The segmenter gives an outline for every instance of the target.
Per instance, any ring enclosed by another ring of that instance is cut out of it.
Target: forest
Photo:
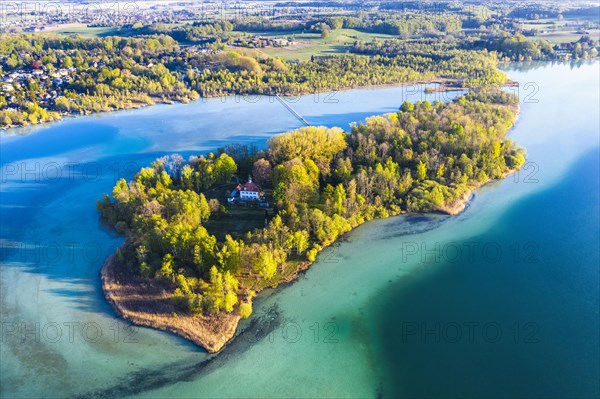
[[[357,16],[335,16],[324,18],[313,18],[304,25],[304,29],[315,32],[322,32],[328,30],[343,29],[356,29],[361,31],[387,34],[397,36],[402,39],[406,39],[414,35],[437,33],[450,33],[458,31],[462,28],[461,16],[449,13],[427,14],[414,13],[397,15],[386,13],[380,13],[378,14],[364,14]],[[248,30],[249,27],[247,23],[243,27]]]
[[[337,29],[356,29],[362,31],[395,35],[402,39],[415,35],[430,33],[449,33],[459,31],[462,26],[462,19],[460,15],[449,13],[424,14],[415,10],[411,12],[398,14],[389,12],[357,13],[352,15],[311,16],[304,21],[258,17],[249,17],[234,21],[233,30],[243,32],[280,32],[299,31],[318,32],[329,31]]]
[[[232,312],[248,318],[252,311],[252,299],[262,288],[275,286],[314,261],[318,253],[350,230],[367,221],[407,212],[446,211],[448,207],[465,201],[473,189],[493,179],[499,179],[520,168],[525,162],[525,152],[505,137],[515,120],[518,105],[515,97],[497,89],[481,89],[472,91],[450,103],[404,102],[397,112],[369,118],[346,132],[339,128],[307,127],[273,136],[262,150],[232,144],[215,153],[201,154],[185,160],[177,154],[170,154],[141,169],[132,181],[119,180],[110,195],[106,195],[96,204],[102,220],[127,239],[117,253],[121,274],[131,274],[163,284],[182,313],[213,315]],[[226,205],[211,196],[212,188],[233,181],[236,174],[240,175],[238,165],[252,165],[252,174],[262,188],[273,192],[274,206],[263,227],[218,240],[210,228],[226,218],[234,205]]]
[[[334,89],[339,89],[381,84],[404,83],[446,78],[459,80],[467,87],[502,84],[506,81],[506,76],[495,68],[497,61],[495,55],[487,52],[467,52],[458,50],[441,59],[403,54],[392,57],[375,56],[367,57],[352,54],[331,56],[315,57],[311,60],[289,63],[276,59],[256,60],[246,56],[240,56],[233,52],[225,52],[214,55],[205,55],[214,68],[205,69],[201,75],[193,73],[188,74],[190,86],[203,96],[234,94],[298,95]]]
[[[390,57],[419,57],[428,58],[432,63],[437,62],[441,59],[446,59],[453,55],[458,56],[465,54],[479,57],[480,52],[494,54],[498,61],[515,61],[583,59],[590,59],[598,56],[597,43],[588,36],[582,36],[576,43],[565,43],[552,45],[548,41],[527,39],[523,34],[518,33],[513,35],[496,32],[497,33],[460,38],[449,37],[441,38],[424,38],[409,40],[375,40],[371,42],[355,42],[351,50],[354,53],[374,56],[379,55]],[[484,57],[480,62],[486,62]]]

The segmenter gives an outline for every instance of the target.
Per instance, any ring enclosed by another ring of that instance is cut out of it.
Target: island
[[[368,118],[362,123],[353,125],[349,132],[336,128],[309,126],[271,137],[264,149],[233,143],[214,153],[202,154],[185,159],[177,154],[166,155],[139,171],[132,181],[118,180],[110,196],[106,194],[96,205],[103,221],[125,238],[125,242],[105,263],[101,272],[104,295],[119,315],[135,324],[172,332],[195,343],[210,352],[218,352],[233,338],[239,321],[252,315],[252,299],[262,290],[292,281],[315,260],[319,252],[356,227],[370,220],[414,212],[440,212],[456,214],[462,211],[474,190],[490,181],[503,178],[522,167],[526,152],[506,137],[518,114],[517,97],[498,88],[476,88],[449,103],[421,101],[403,103],[397,112]]]

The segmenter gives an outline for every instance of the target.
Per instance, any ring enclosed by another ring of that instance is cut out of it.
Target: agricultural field
[[[534,39],[545,39],[554,44],[561,43],[565,43],[574,42],[580,39],[582,35],[582,32],[572,31],[557,31],[541,34],[532,38]],[[592,30],[586,30],[585,32],[596,41],[600,38],[600,30],[596,29]]]
[[[600,32],[597,20],[575,19],[567,19],[547,18],[549,19],[529,20],[524,20],[521,25],[524,30],[536,30],[539,32],[534,36],[528,36],[531,40],[545,39],[554,44],[563,43],[574,42],[580,39],[583,34],[588,34],[596,41],[600,36]]]
[[[286,38],[291,37],[296,44],[285,47],[272,47],[260,49],[262,52],[274,57],[280,57],[286,60],[293,59],[308,60],[313,55],[325,55],[345,53],[355,41],[371,41],[376,38],[382,40],[396,38],[392,35],[362,32],[352,29],[340,29],[336,30],[332,30],[328,38],[322,38],[320,33],[304,33],[299,31],[281,32],[254,32],[254,34],[267,37],[280,38]]]
[[[79,23],[73,23],[69,24],[65,24],[47,27],[46,31],[70,36],[75,35],[80,35],[84,37],[104,37],[108,36],[117,35],[119,31],[118,27],[90,27],[85,24]]]

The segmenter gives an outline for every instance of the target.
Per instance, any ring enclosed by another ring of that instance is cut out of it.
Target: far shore
[[[438,92],[461,91],[466,91],[470,89],[459,86],[460,79],[438,78],[427,79],[415,81],[394,83],[374,84],[359,85],[346,87],[335,87],[291,94],[281,93],[281,98],[303,96],[319,94],[330,92],[372,88],[397,87],[414,85],[439,84],[440,86],[436,88],[428,90],[429,93]],[[63,120],[66,118],[76,118],[86,116],[107,114],[120,111],[134,110],[153,106],[157,104],[165,104],[169,105],[178,104],[184,104],[183,102],[167,99],[154,99],[157,101],[145,103],[141,102],[129,103],[123,108],[117,108],[98,112],[72,113],[62,112],[57,119],[36,122],[25,125],[10,125],[0,127],[0,130],[9,135],[13,129],[18,129],[35,127],[41,125],[49,125]],[[241,94],[226,94],[202,96],[185,104],[190,104],[196,102],[209,99],[242,96],[252,97],[257,96],[274,97],[274,95],[264,94]]]

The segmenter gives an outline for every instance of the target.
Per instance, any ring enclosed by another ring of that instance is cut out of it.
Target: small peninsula
[[[219,351],[235,334],[238,322],[252,314],[252,300],[261,290],[291,281],[314,261],[320,251],[354,228],[369,220],[413,212],[442,212],[455,215],[463,210],[474,189],[492,180],[501,179],[520,168],[525,162],[525,152],[506,137],[517,116],[518,104],[516,97],[496,88],[474,90],[450,103],[404,102],[398,112],[368,118],[347,132],[339,128],[307,127],[271,137],[263,151],[251,146],[233,144],[206,155],[191,156],[187,161],[177,154],[165,156],[139,171],[132,181],[119,180],[110,194],[97,203],[102,220],[126,238],[124,244],[106,262],[102,270],[102,282],[105,296],[119,315],[133,323],[175,333],[214,353]]]

